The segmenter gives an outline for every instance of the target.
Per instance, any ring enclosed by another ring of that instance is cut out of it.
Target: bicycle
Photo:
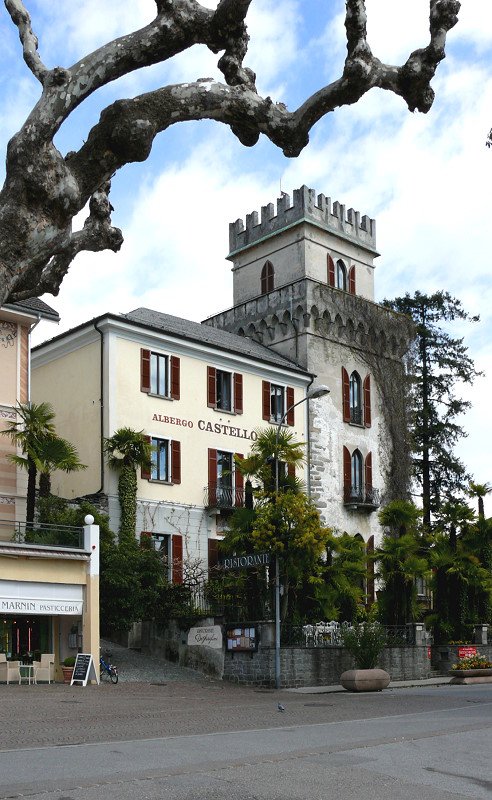
[[[118,672],[117,667],[110,663],[110,653],[105,653],[107,661],[104,660],[103,656],[100,656],[100,675],[101,679],[106,674],[109,678],[112,684],[118,684]]]

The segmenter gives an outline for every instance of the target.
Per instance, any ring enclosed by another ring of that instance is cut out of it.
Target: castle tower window
[[[263,295],[270,292],[274,289],[274,269],[272,264],[270,261],[266,261],[262,269],[261,274],[261,294]]]
[[[357,371],[355,371],[350,375],[349,386],[350,420],[353,424],[362,424],[362,389],[361,378]]]
[[[336,284],[336,288],[347,291],[347,270],[345,264],[340,258],[336,263],[336,270],[335,274]]]
[[[351,496],[355,498],[361,498],[362,501],[364,496],[363,481],[363,458],[359,450],[355,450],[352,454],[351,459]]]

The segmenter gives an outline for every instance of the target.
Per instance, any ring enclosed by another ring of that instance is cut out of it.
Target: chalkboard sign
[[[99,684],[99,680],[95,670],[92,654],[77,653],[77,656],[71,681],[71,685],[76,683],[85,686],[87,685],[88,680],[94,679]]]

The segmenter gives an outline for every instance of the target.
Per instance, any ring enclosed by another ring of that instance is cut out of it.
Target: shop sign
[[[257,431],[217,422],[212,422],[201,419],[199,419],[196,424],[200,431],[230,436],[236,438],[256,441],[258,437]],[[169,425],[174,425],[191,429],[194,428],[195,422],[192,420],[175,417],[158,413],[153,413],[152,422],[160,422]]]
[[[216,625],[214,626],[194,627],[189,630],[188,637],[188,645],[193,646],[205,646],[216,649],[220,649],[222,646],[222,631],[220,626]]]
[[[458,646],[458,659],[474,656],[477,654],[477,646]]]
[[[78,684],[87,685],[88,680],[95,680],[99,685],[99,679],[96,673],[92,654],[77,653],[77,654],[71,681],[71,685]]]
[[[72,600],[68,601],[49,599],[44,600],[34,599],[6,598],[0,598],[0,612],[5,613],[28,614],[53,615],[81,615],[83,610],[83,601],[76,601]]]
[[[271,562],[271,555],[268,553],[259,553],[237,556],[232,556],[224,558],[219,564],[225,569],[233,569],[250,568],[260,566],[269,565]]]

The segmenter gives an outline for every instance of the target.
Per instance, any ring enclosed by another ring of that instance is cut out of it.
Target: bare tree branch
[[[446,33],[456,24],[460,3],[456,0],[430,0],[429,15],[430,40],[427,46],[413,52],[402,66],[386,65],[374,56],[367,40],[365,0],[346,0],[347,55],[341,77],[319,90],[293,111],[257,94],[254,71],[244,65],[249,39],[245,20],[252,0],[220,0],[215,12],[192,0],[156,0],[157,16],[149,25],[104,45],[67,69],[60,67],[48,71],[37,55],[37,41],[31,29],[30,18],[20,0],[5,0],[6,6],[19,31],[27,64],[43,84],[43,94],[21,129],[9,143],[7,155],[7,177],[0,195],[0,304],[48,291],[56,294],[72,260],[81,250],[119,250],[123,234],[111,225],[108,195],[110,177],[126,164],[147,159],[156,135],[175,123],[187,120],[213,119],[229,126],[242,144],[252,147],[263,133],[289,157],[297,156],[309,141],[309,131],[318,120],[340,106],[356,103],[370,89],[377,86],[403,97],[410,110],[428,111],[435,97],[430,83],[440,62],[445,56]],[[223,52],[218,64],[226,84],[209,79],[157,89],[135,98],[117,101],[105,109],[80,150],[64,157],[53,144],[53,136],[77,106],[99,88],[139,68],[163,62],[199,42],[215,53]],[[90,213],[82,231],[72,234],[72,219],[91,198]]]
[[[32,30],[30,17],[22,1],[23,0],[5,0],[5,5],[14,23],[18,28],[19,32],[19,37],[23,47],[23,53],[25,62],[36,78],[43,84],[48,71],[46,67],[43,63],[37,51],[38,45],[38,39]]]

